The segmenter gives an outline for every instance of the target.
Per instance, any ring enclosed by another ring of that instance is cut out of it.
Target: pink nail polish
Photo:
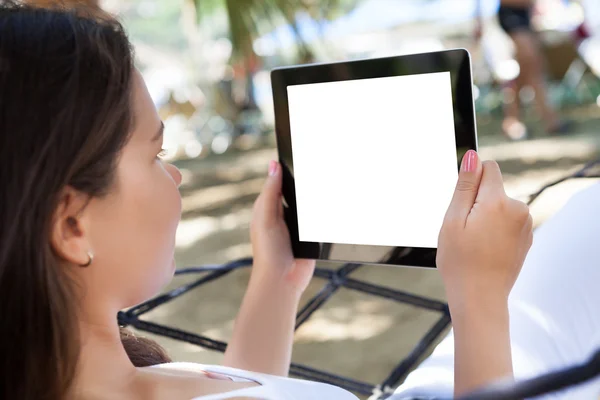
[[[465,155],[463,158],[462,167],[463,171],[468,172],[473,172],[476,170],[477,162],[477,153],[473,150],[469,150]]]
[[[274,176],[277,170],[277,162],[272,160],[271,162],[270,160],[268,172],[269,176]]]

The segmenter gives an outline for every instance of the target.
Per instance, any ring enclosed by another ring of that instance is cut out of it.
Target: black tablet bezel
[[[451,76],[457,158],[459,165],[463,155],[470,149],[477,150],[477,137],[472,88],[471,62],[469,53],[464,48],[437,52],[324,64],[317,64],[277,68],[271,72],[271,78],[275,111],[275,127],[279,160],[283,168],[283,190],[285,218],[290,234],[294,256],[299,258],[379,264],[401,265],[421,267],[435,267],[436,248],[401,247],[305,242],[299,241],[297,212],[295,204],[295,190],[291,135],[288,105],[287,87],[293,85],[420,74],[442,72],[450,72]]]

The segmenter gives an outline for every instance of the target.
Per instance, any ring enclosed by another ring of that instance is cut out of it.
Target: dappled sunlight
[[[269,160],[277,159],[277,154],[273,148],[268,148],[245,153],[243,157],[233,156],[224,156],[218,159],[214,158],[201,159],[192,161],[188,160],[178,161],[174,164],[181,170],[189,172],[192,175],[188,177],[182,183],[181,188],[184,193],[201,187],[208,187],[238,182],[254,178],[266,178]]]
[[[180,222],[176,234],[176,248],[188,248],[199,240],[209,235],[217,230],[219,226],[218,218],[204,217],[200,217],[194,219]]]
[[[244,243],[233,246],[230,247],[221,252],[224,257],[229,260],[233,260],[246,257],[251,256],[252,252],[252,248],[250,242]]]
[[[250,175],[249,171],[243,168],[238,167],[236,168],[223,168],[217,170],[215,176],[219,179],[226,181],[235,182],[241,181],[249,175]]]
[[[536,226],[540,224],[552,216],[561,208],[576,194],[597,183],[598,179],[578,179],[567,181],[549,189],[539,197],[535,201],[530,208],[531,213],[534,219]],[[529,183],[529,188],[536,186],[536,191],[539,187],[539,180],[532,179]],[[528,193],[534,192],[531,189]],[[523,190],[528,189],[524,186]]]
[[[230,165],[219,168],[214,172],[216,177],[225,181],[236,182],[251,177],[260,176],[265,177],[268,164],[268,162],[271,158],[276,158],[270,152],[260,152],[257,156],[234,165]]]
[[[371,338],[380,334],[390,328],[394,322],[392,317],[388,315],[365,315],[357,315],[353,318],[345,322],[341,322],[319,315],[314,315],[298,332],[296,337],[298,341],[315,341],[319,342],[345,340],[363,340]]]
[[[381,302],[368,300],[358,302],[351,307],[344,307],[340,306],[317,311],[297,332],[296,337],[296,341],[301,342],[307,342],[314,341],[318,342],[348,340],[364,340],[379,335],[394,325],[394,319],[392,315],[381,311]],[[380,311],[379,315],[376,311]]]
[[[519,142],[496,142],[487,138],[481,141],[485,143],[479,151],[483,159],[492,159],[498,161],[502,170],[507,194],[512,197],[526,202],[532,193],[536,192],[545,185],[575,172],[588,162],[596,157],[598,153],[598,135],[595,131],[583,134],[572,135],[561,137],[549,137]],[[594,179],[570,180],[550,189],[533,203],[531,210],[536,226],[540,224],[552,215],[559,209],[576,193],[595,183]]]
[[[228,341],[232,337],[235,320],[231,318],[229,321],[225,321],[222,325],[203,331],[201,335],[219,340]]]
[[[550,138],[519,142],[507,142],[481,148],[479,152],[483,159],[492,159],[499,162],[518,159],[523,160],[528,164],[532,164],[537,161],[554,161],[558,158],[572,158],[586,160],[590,158],[596,153],[596,149],[593,145],[595,139],[590,137],[587,141],[585,137],[573,136],[574,137]]]
[[[247,226],[250,222],[251,218],[251,210],[247,209],[242,209],[238,211],[218,217],[200,217],[181,221],[177,230],[176,237],[176,244],[177,248],[185,249],[190,247],[199,241],[217,232],[238,229],[243,226]]]
[[[215,207],[235,200],[241,197],[252,195],[257,195],[260,191],[264,182],[264,178],[258,178],[238,183],[226,184],[197,190],[184,197],[182,201],[182,212],[185,213],[209,207]]]
[[[505,189],[509,196],[523,200],[533,193],[537,192],[544,185],[568,175],[583,167],[583,163],[568,168],[562,167],[547,168],[542,171],[533,169],[527,172],[523,173],[517,178],[504,173]],[[584,185],[591,181],[583,180],[571,184],[575,185]],[[561,188],[565,189],[569,186],[560,185]],[[570,185],[572,182],[565,182]]]
[[[183,343],[183,344],[180,350],[182,352],[190,354],[197,353],[205,353],[210,351],[199,346],[189,343]]]

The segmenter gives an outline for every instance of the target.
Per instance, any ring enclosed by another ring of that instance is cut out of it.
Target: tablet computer
[[[384,58],[277,68],[271,72],[278,154],[283,171],[283,198],[285,214],[295,257],[325,260],[424,267],[435,267],[437,237],[456,184],[460,161],[467,150],[477,148],[470,56],[465,49]]]

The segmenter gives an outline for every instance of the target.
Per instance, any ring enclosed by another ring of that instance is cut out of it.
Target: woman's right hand
[[[475,151],[469,151],[463,159],[455,192],[445,218],[439,237],[437,264],[443,278],[451,311],[462,310],[461,306],[475,303],[484,304],[488,301],[506,303],[509,294],[519,274],[526,255],[532,243],[532,220],[528,206],[519,201],[509,198],[504,191],[503,182],[498,164],[492,161],[481,162]]]
[[[532,243],[532,220],[526,205],[507,196],[504,191],[502,178],[498,165],[494,162],[481,163],[475,151],[468,151],[463,160],[455,192],[447,213],[439,236],[437,264],[444,281],[454,332],[454,393],[458,396],[499,379],[513,377],[509,328],[508,296],[518,276],[527,253]]]

